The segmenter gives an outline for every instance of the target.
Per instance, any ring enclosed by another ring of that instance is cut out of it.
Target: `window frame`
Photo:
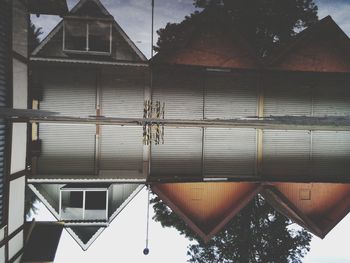
[[[92,219],[92,221],[96,220],[103,220],[108,221],[108,204],[109,206],[108,199],[109,199],[108,192],[108,188],[61,188],[59,194],[59,209],[58,213],[59,217],[59,220],[66,221],[91,221],[90,219],[85,219],[85,215],[86,209],[85,210],[86,204],[86,192],[105,192],[106,194],[106,201],[105,214],[105,218],[103,219]],[[81,220],[77,219],[73,219],[65,220],[67,219],[62,219],[62,192],[83,192],[83,197],[82,214],[82,218]]]
[[[63,28],[62,45],[62,49],[64,52],[71,53],[85,54],[102,55],[111,55],[112,53],[112,42],[113,23],[110,19],[92,18],[85,18],[70,17],[63,19]],[[89,50],[89,29],[90,25],[89,24],[92,20],[92,22],[97,21],[104,22],[109,24],[109,51],[93,51]],[[66,49],[66,22],[69,21],[79,21],[85,25],[86,32],[85,33],[85,50]]]

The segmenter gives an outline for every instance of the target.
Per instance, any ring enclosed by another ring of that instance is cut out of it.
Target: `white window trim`
[[[61,216],[62,206],[62,193],[63,191],[68,192],[83,192],[83,208],[82,206],[83,211],[83,215],[82,220],[85,220],[85,212],[86,192],[106,192],[106,207],[105,212],[106,210],[105,220],[108,221],[108,188],[70,188],[68,189],[60,189],[59,198],[59,219],[63,221],[64,221]]]
[[[82,22],[85,23],[86,27],[86,37],[85,35],[86,41],[85,50],[81,50],[67,49],[66,46],[66,32],[65,25],[66,21],[63,21],[63,28],[62,47],[63,51],[69,53],[91,54],[94,55],[111,55],[112,53],[112,22],[109,23],[109,51],[93,51],[89,50],[89,20],[83,20],[82,18]]]

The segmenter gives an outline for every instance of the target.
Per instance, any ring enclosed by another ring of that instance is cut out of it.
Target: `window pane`
[[[81,191],[71,191],[73,192],[67,191],[63,191],[61,192],[62,196],[62,200],[61,217],[62,220],[82,220],[83,218],[83,192]]]
[[[101,21],[94,21],[89,23],[89,51],[110,52],[110,23],[103,22]]]
[[[85,21],[74,21],[70,20],[65,22],[65,49],[68,50],[73,50],[86,51],[86,30],[87,25]]]
[[[89,192],[86,192],[86,196],[85,209],[87,210],[91,209],[92,210],[106,210],[106,192],[104,191],[93,191]]]

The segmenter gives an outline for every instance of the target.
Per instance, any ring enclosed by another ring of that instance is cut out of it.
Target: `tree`
[[[188,38],[199,24],[208,26],[216,24],[223,30],[228,33],[234,29],[238,29],[252,44],[257,50],[260,56],[265,56],[275,47],[286,42],[298,32],[304,28],[309,26],[318,21],[317,12],[318,9],[313,0],[195,0],[194,5],[199,8],[203,8],[203,11],[194,13],[188,16],[180,23],[168,23],[165,28],[157,31],[159,37],[155,51],[166,51],[181,47],[185,44]]]
[[[165,227],[175,227],[180,233],[197,242],[189,246],[188,254],[191,262],[217,263],[228,262],[301,262],[301,258],[310,250],[311,235],[305,230],[294,230],[289,226],[293,223],[287,218],[275,211],[262,197],[258,196],[245,208],[216,236],[207,244],[203,243],[196,234],[192,232],[180,218],[173,212],[157,197],[152,200],[155,213],[154,219],[159,222]],[[184,47],[191,36],[199,28],[211,28],[215,30],[222,30],[226,34],[234,33],[237,29],[255,47],[259,56],[264,57],[276,47],[285,43],[299,31],[313,24],[318,21],[317,8],[313,0],[195,0],[194,5],[202,9],[201,13],[197,11],[187,16],[181,23],[168,23],[165,28],[158,30],[159,37],[155,50],[163,54]]]
[[[153,218],[161,223],[163,227],[175,227],[182,234],[191,240],[198,241],[188,247],[189,262],[198,263],[264,262],[271,262],[286,263],[290,262],[297,263],[302,262],[301,259],[310,249],[311,236],[305,229],[296,230],[290,227],[292,223],[289,219],[275,211],[261,196],[258,196],[235,216],[221,232],[211,239],[207,244],[203,243],[197,235],[189,229],[183,221],[173,212],[157,197],[152,199],[155,214]]]

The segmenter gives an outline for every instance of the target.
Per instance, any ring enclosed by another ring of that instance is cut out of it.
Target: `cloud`
[[[317,0],[315,1],[318,6],[319,10],[318,14],[320,19],[328,15],[331,15],[334,20],[342,29],[349,37],[350,35],[350,1],[338,0],[331,1],[323,0]]]

